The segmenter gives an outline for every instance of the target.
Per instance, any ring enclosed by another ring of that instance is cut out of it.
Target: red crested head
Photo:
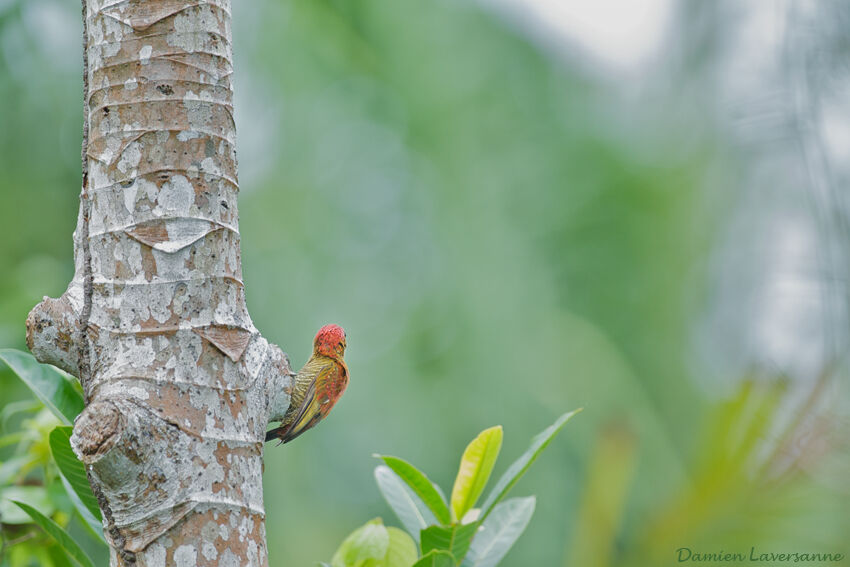
[[[314,340],[314,353],[334,358],[342,359],[346,345],[346,337],[345,332],[342,327],[334,324],[330,324],[322,327],[318,332]]]

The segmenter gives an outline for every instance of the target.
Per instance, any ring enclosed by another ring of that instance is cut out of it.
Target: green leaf
[[[418,555],[417,545],[409,534],[398,528],[392,527],[387,528],[390,537],[390,541],[385,559],[385,567],[410,567],[417,561]]]
[[[502,445],[503,432],[501,426],[495,426],[482,431],[466,448],[462,456],[459,469],[453,487],[451,498],[451,503],[453,518],[457,520],[461,520],[468,510],[474,506],[484,489],[491,474]]]
[[[92,492],[88,481],[84,464],[78,460],[70,445],[70,440],[73,430],[71,426],[60,426],[53,429],[49,436],[49,445],[55,461],[62,475],[70,485],[76,495],[91,515],[101,522],[101,514],[97,500]]]
[[[563,427],[569,419],[579,412],[581,408],[562,415],[550,426],[534,437],[528,450],[514,462],[499,479],[487,497],[482,507],[481,521],[485,521],[493,509],[506,495]]]
[[[443,551],[433,550],[425,555],[414,564],[413,567],[455,567],[456,565],[454,557],[449,552]]]
[[[362,562],[368,559],[382,559],[386,556],[389,543],[389,534],[379,517],[368,522],[350,534],[342,543],[331,560],[332,567],[360,567]]]
[[[105,544],[107,543],[103,535],[102,521],[95,518],[82,502],[64,476],[59,475],[63,486],[74,507],[84,522],[84,526],[89,533],[97,540]]]
[[[479,527],[477,523],[472,523],[463,525],[455,524],[449,527],[437,526],[432,526],[422,530],[421,537],[421,547],[423,555],[433,550],[442,550],[450,552],[457,562],[464,558]]]
[[[400,529],[393,527],[386,527],[389,538],[389,543],[386,554],[383,559],[369,559],[364,562],[362,567],[410,567],[417,561],[418,555],[417,546],[409,534]]]
[[[33,519],[33,521],[37,524],[60,545],[65,552],[81,567],[94,567],[92,561],[78,545],[60,526],[37,510],[22,502],[14,501],[17,506]]]
[[[448,525],[451,521],[450,512],[444,499],[426,475],[407,462],[399,458],[390,456],[374,455],[383,460],[390,469],[395,472],[426,505],[432,512],[440,523]]]
[[[82,395],[74,387],[71,381],[64,373],[52,366],[38,363],[30,354],[12,349],[0,349],[0,360],[6,363],[58,419],[67,425],[71,425],[76,417],[84,407],[84,401]]]
[[[414,539],[418,547],[420,531],[430,525],[436,524],[437,520],[433,513],[415,493],[402,481],[398,475],[385,465],[380,465],[375,468],[374,475],[379,489],[387,503],[395,513],[404,527]]]
[[[36,508],[46,515],[52,515],[55,511],[55,506],[48,496],[47,491],[43,486],[9,486],[0,489],[0,518],[2,518],[2,523],[11,524],[25,524],[31,522],[30,517],[22,512],[18,507],[12,504],[12,501],[22,501]]]
[[[535,506],[535,497],[515,498],[507,500],[497,505],[490,516],[483,523],[480,531],[476,536],[462,565],[464,567],[495,567],[508,552],[526,528],[533,514]]]

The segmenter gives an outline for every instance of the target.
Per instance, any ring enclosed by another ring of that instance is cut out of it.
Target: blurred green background
[[[300,366],[307,359],[316,328],[333,321],[347,329],[352,385],[330,419],[298,441],[266,452],[265,491],[271,565],[307,566],[329,558],[347,533],[375,515],[396,524],[373,482],[374,452],[404,456],[449,488],[463,447],[480,429],[499,423],[506,429],[500,470],[524,450],[530,437],[570,408],[585,407],[517,487],[516,495],[537,494],[537,513],[503,566],[674,565],[678,547],[701,551],[850,552],[846,410],[843,365],[846,277],[827,271],[847,248],[842,226],[840,147],[819,129],[821,96],[846,94],[846,8],[832,1],[797,14],[794,2],[748,9],[732,1],[663,3],[667,22],[654,50],[641,61],[618,66],[594,57],[593,45],[559,34],[520,3],[515,10],[461,0],[265,0],[233,3],[241,189],[240,222],[247,300],[256,325]],[[1,0],[0,19],[0,346],[23,348],[25,314],[45,295],[59,297],[72,275],[72,241],[80,184],[81,90],[79,4],[68,0]],[[0,406],[31,398],[6,368],[0,370]],[[15,483],[37,483],[40,472],[33,470]],[[609,19],[629,18],[608,1]],[[599,45],[616,40],[600,26]],[[9,445],[0,449],[0,463],[15,453]],[[809,286],[788,286],[788,272]],[[804,264],[775,263],[799,256]]]

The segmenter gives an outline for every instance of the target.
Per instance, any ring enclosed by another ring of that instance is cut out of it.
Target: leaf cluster
[[[89,536],[90,548],[106,550],[100,509],[88,483],[85,466],[79,461],[71,448],[72,423],[84,406],[84,400],[78,382],[71,376],[52,366],[38,363],[29,353],[11,349],[0,349],[0,358],[29,388],[40,403],[27,402],[6,405],[0,418],[3,434],[0,438],[0,447],[15,445],[15,454],[0,464],[0,528],[2,532],[2,547],[0,551],[0,566],[26,564],[36,557],[41,565],[93,567],[94,563],[80,545],[81,538],[70,534],[73,518]],[[21,421],[22,431],[5,432],[16,414],[28,414],[32,416]],[[52,544],[47,547],[35,525],[42,530]],[[33,474],[41,468],[42,475]]]
[[[376,467],[374,473],[378,488],[406,531],[384,527],[380,519],[373,520],[356,530],[344,540],[328,567],[496,567],[527,528],[535,508],[535,496],[505,499],[508,493],[572,416],[581,410],[576,410],[563,415],[550,426],[533,438],[530,446],[499,478],[480,507],[476,506],[486,487],[501,449],[503,434],[501,425],[485,429],[469,443],[462,456],[448,501],[442,490],[421,471],[409,462],[394,456],[374,455],[384,463]]]

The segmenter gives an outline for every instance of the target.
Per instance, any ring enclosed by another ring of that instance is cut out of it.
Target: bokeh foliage
[[[700,367],[693,363],[692,333],[707,303],[709,255],[735,197],[734,184],[742,159],[715,120],[711,105],[711,43],[701,25],[717,36],[721,20],[678,21],[682,58],[663,59],[657,82],[641,97],[622,92],[623,84],[591,71],[579,58],[558,58],[476,3],[451,0],[268,0],[234,3],[237,120],[242,192],[239,203],[244,276],[251,313],[264,335],[286,348],[296,366],[307,359],[314,331],[327,322],[340,323],[348,332],[352,385],[331,418],[295,444],[266,451],[265,488],[271,564],[309,565],[330,555],[347,533],[370,517],[390,515],[372,481],[373,453],[402,454],[449,486],[457,458],[471,435],[494,422],[505,425],[504,452],[519,455],[526,441],[565,408],[585,406],[585,413],[523,482],[526,493],[542,495],[529,529],[502,565],[572,565],[592,556],[602,565],[673,561],[676,546],[723,542],[731,530],[741,545],[771,544],[847,550],[848,519],[838,512],[848,499],[804,478],[776,486],[776,494],[807,501],[805,513],[785,508],[769,513],[758,506],[715,508],[692,507],[714,489],[719,466],[737,489],[752,492],[754,464],[735,471],[708,455],[728,455],[734,446],[711,425],[730,392],[698,387]],[[71,245],[80,179],[81,90],[79,6],[70,0],[0,1],[0,199],[0,346],[23,348],[24,317],[42,295],[59,296],[72,275]],[[24,387],[0,369],[0,405],[30,398]],[[594,509],[614,515],[607,524],[593,525]],[[14,454],[0,447],[0,462]],[[764,503],[780,501],[758,491]]]

